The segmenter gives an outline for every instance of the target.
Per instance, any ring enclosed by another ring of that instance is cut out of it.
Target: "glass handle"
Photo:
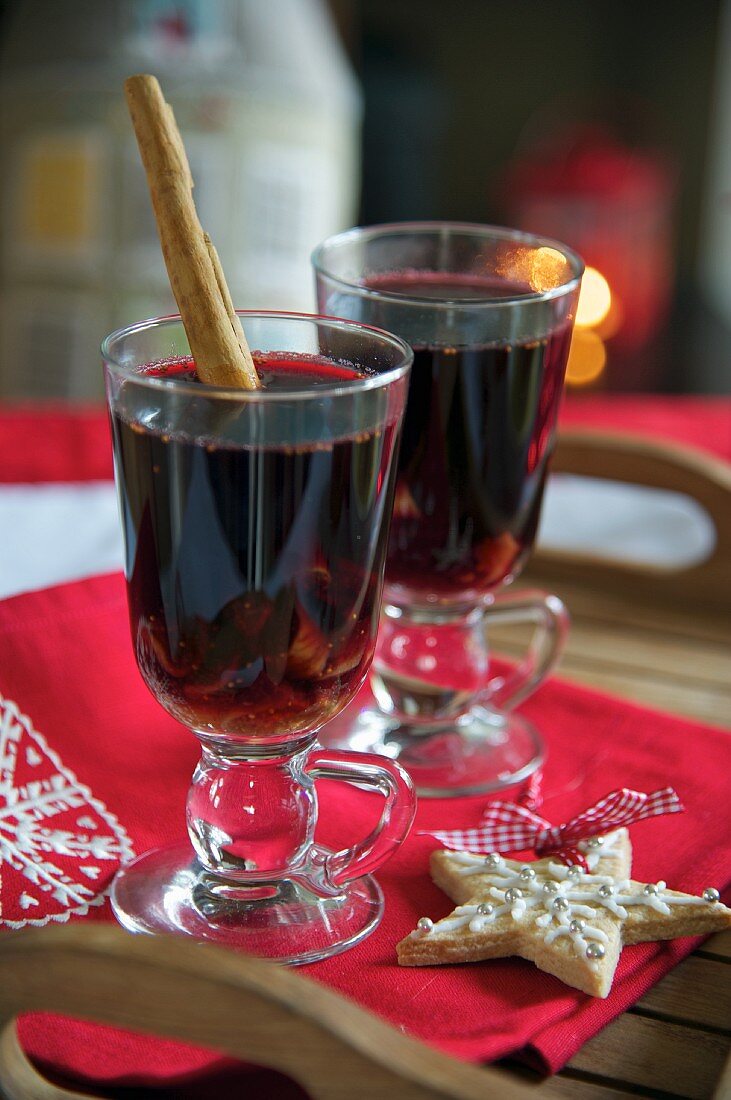
[[[515,668],[506,674],[493,676],[482,689],[476,703],[500,710],[509,710],[530,696],[556,665],[565,645],[570,621],[566,607],[557,596],[536,590],[501,593],[484,611],[483,628],[489,629],[490,624],[505,624],[533,622],[534,629],[525,655]]]
[[[416,796],[411,779],[399,765],[378,755],[316,748],[310,753],[305,766],[306,773],[314,779],[330,779],[344,781],[376,791],[384,796],[385,804],[378,824],[366,838],[353,846],[328,856],[325,865],[325,872],[330,883],[336,887],[374,871],[388,858],[407,836],[416,812]]]

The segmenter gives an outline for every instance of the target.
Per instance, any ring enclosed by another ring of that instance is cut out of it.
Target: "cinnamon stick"
[[[260,385],[242,327],[235,313],[218,257],[199,222],[192,195],[193,182],[183,144],[172,110],[165,100],[156,77],[149,75],[136,75],[125,80],[125,93],[146,174],[164,257],[171,285],[186,332],[199,377],[205,383],[235,388],[254,389]]]
[[[214,270],[219,291],[236,338],[243,356],[247,363],[247,370],[251,371],[254,377],[258,378],[251,354],[240,319],[235,311],[218,253],[207,233],[203,234]]]

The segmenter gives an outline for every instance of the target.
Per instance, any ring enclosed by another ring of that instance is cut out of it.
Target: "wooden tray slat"
[[[592,1080],[587,1080],[584,1075],[571,1076],[569,1071],[545,1080],[541,1085],[536,1100],[581,1100],[631,1100],[637,1100],[637,1093],[610,1085],[605,1085]],[[653,1092],[653,1100],[664,1100],[664,1094],[657,1092]],[[668,1096],[668,1100],[676,1100],[676,1098]]]
[[[677,1022],[685,1022],[723,1030],[731,1035],[731,964],[691,955],[648,992],[638,1003],[637,1008]]]
[[[713,641],[669,636],[659,629],[646,629],[642,632],[617,624],[599,624],[588,616],[572,617],[571,627],[566,653],[580,655],[588,662],[629,674],[655,669],[661,670],[664,675],[698,687],[728,685],[731,671],[731,658],[728,645]],[[491,643],[509,646],[511,650],[522,648],[518,629],[505,627],[490,631]]]
[[[731,929],[717,933],[712,936],[695,952],[703,957],[720,958],[731,961]]]
[[[584,616],[579,622],[573,621],[567,645],[559,666],[558,674],[595,688],[666,711],[695,718],[722,727],[731,723],[731,660],[728,646],[664,634],[660,631],[646,629],[640,638],[633,627],[622,629],[614,624],[597,624]],[[514,628],[501,627],[490,632],[490,643],[496,652],[514,660],[524,651],[527,635]]]
[[[715,614],[706,609],[697,615],[689,615],[687,611],[668,605],[655,604],[648,608],[640,600],[630,599],[620,593],[608,593],[581,580],[580,571],[570,578],[552,579],[539,558],[531,561],[520,583],[524,581],[547,587],[565,600],[574,621],[591,620],[599,630],[619,625],[640,633],[647,631],[662,633],[665,637],[684,642],[693,640],[726,646],[731,638],[731,623],[725,609]]]
[[[721,727],[726,727],[731,709],[731,698],[725,689],[690,689],[687,685],[675,683],[668,679],[644,675],[622,674],[597,668],[578,659],[567,657],[562,662],[558,673],[576,682],[635,703]]]
[[[625,1100],[636,1099],[636,1093],[610,1085],[587,1079],[586,1075],[572,1070],[566,1070],[553,1077],[541,1078],[521,1064],[508,1059],[499,1064],[503,1066],[524,1083],[532,1084],[535,1090],[535,1100]]]
[[[626,1014],[615,1020],[582,1047],[569,1064],[574,1069],[586,1072],[619,1086],[632,1086],[662,1091],[691,1100],[706,1100],[711,1096],[724,1068],[729,1044],[725,1038],[702,1030],[664,1021],[646,1018],[636,1014]]]

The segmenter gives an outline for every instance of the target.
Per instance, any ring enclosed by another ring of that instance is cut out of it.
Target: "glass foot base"
[[[114,879],[110,898],[114,912],[121,926],[134,933],[183,933],[200,940],[242,950],[253,955],[288,964],[302,964],[317,961],[346,950],[368,936],[379,925],[383,912],[383,896],[377,881],[367,875],[347,885],[336,897],[322,897],[303,877],[225,889],[225,897],[211,893],[206,875],[189,844],[183,844],[151,851],[124,867]]]
[[[347,727],[340,717],[321,731],[320,738],[326,746],[380,754],[396,760],[410,774],[420,797],[456,797],[480,794],[515,785],[525,780],[543,763],[545,756],[543,741],[534,726],[522,716],[514,713],[502,714],[478,706],[452,724],[438,727],[405,725],[372,706],[360,711],[353,722],[353,710],[346,710],[342,717],[350,720]]]

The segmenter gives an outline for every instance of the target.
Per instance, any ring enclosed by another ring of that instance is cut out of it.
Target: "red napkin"
[[[731,398],[718,396],[658,395],[654,394],[582,394],[568,392],[563,402],[560,415],[560,428],[596,429],[614,433],[649,437],[670,443],[677,443],[709,453],[731,462]]]
[[[48,403],[39,404],[0,405],[0,484],[110,480],[113,476],[111,441],[107,415],[100,405],[72,406]]]
[[[46,798],[50,851],[40,854],[55,885],[50,889],[5,861],[0,890],[0,925],[60,918],[89,900],[106,887],[129,838],[136,852],[184,837],[184,798],[198,753],[195,739],[166,715],[144,688],[131,656],[123,578],[113,574],[21,596],[0,603],[0,691],[5,701],[0,712],[0,841],[8,836],[27,859],[29,836],[18,838],[17,817],[3,815],[10,787],[36,782],[33,798]],[[434,969],[399,969],[393,948],[423,914],[439,919],[453,904],[429,881],[427,859],[436,842],[417,830],[434,827],[464,827],[477,823],[485,798],[422,802],[413,834],[378,876],[387,898],[386,917],[376,933],[349,952],[307,969],[312,978],[342,992],[415,1036],[464,1059],[483,1060],[519,1053],[550,1071],[561,1067],[584,1041],[631,1004],[696,945],[689,939],[625,949],[609,1000],[595,1001],[517,959]],[[723,731],[645,710],[556,680],[543,687],[523,710],[544,730],[551,753],[545,771],[543,815],[558,823],[620,785],[648,791],[673,783],[688,812],[632,826],[636,876],[642,880],[664,878],[674,887],[698,893],[707,885],[727,886],[731,831],[727,813],[731,770],[731,740]],[[224,1062],[214,1054],[178,1044],[44,1016],[23,1019],[20,1033],[29,1055],[55,1072],[97,1083],[137,1084],[176,1083],[175,1095],[184,1096],[182,1081]],[[378,811],[378,798],[335,783],[321,783],[321,839],[340,844],[367,830]],[[110,919],[107,902],[74,919]],[[226,1070],[238,1081],[246,1068]],[[220,1080],[213,1095],[228,1095]],[[276,1095],[270,1080],[261,1095]]]

